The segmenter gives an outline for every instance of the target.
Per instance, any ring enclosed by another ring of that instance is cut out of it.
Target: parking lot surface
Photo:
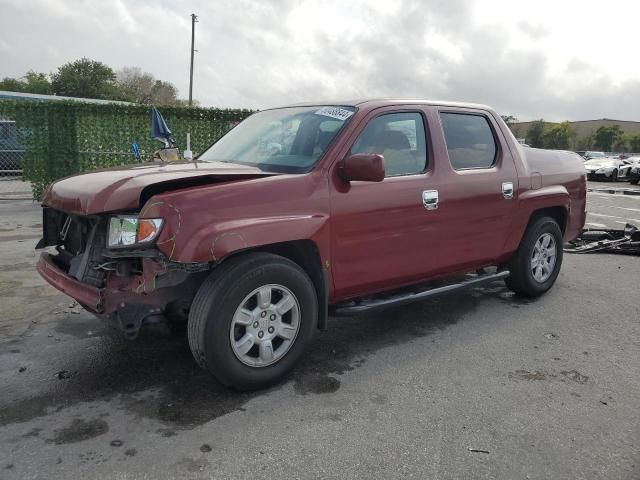
[[[317,334],[303,362],[286,381],[268,390],[247,394],[228,391],[195,365],[183,333],[170,338],[150,331],[131,343],[123,339],[44,282],[36,275],[34,245],[40,236],[40,209],[31,200],[0,200],[0,478],[226,478],[371,478],[640,479],[640,307],[638,294],[640,258],[605,254],[567,255],[556,285],[548,294],[534,301],[517,298],[500,283],[372,315],[331,321],[329,331]],[[589,226],[620,228],[627,220],[640,225],[640,196],[589,193]]]
[[[634,224],[640,228],[640,186],[623,183],[597,182],[589,182],[588,211],[588,216],[586,228],[606,228],[619,229],[623,228],[626,223],[630,223]],[[614,194],[608,193],[615,190]]]

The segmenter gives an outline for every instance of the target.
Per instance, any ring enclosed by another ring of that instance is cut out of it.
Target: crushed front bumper
[[[38,261],[36,267],[40,275],[51,285],[74,299],[88,310],[96,314],[100,314],[104,313],[104,300],[103,296],[104,290],[80,282],[62,271],[53,261],[53,257],[48,252],[43,252]]]
[[[52,286],[74,299],[86,309],[100,317],[104,317],[135,306],[143,315],[159,315],[170,302],[183,298],[191,298],[207,274],[206,270],[192,272],[187,269],[168,270],[167,266],[150,258],[142,258],[142,273],[122,276],[112,275],[108,277],[104,286],[100,288],[79,281],[62,270],[56,263],[53,256],[43,251],[36,265],[38,273]]]

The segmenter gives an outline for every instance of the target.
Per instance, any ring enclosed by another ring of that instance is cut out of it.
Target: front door
[[[423,201],[424,192],[435,189],[426,130],[425,112],[417,108],[415,110],[395,111],[372,114],[352,145],[348,154],[363,153],[380,153],[385,159],[386,178],[381,182],[344,182],[332,171],[331,214],[332,245],[331,249],[332,269],[336,297],[342,298],[366,294],[416,282],[438,266],[439,261],[437,251],[442,242],[439,209],[426,210]]]

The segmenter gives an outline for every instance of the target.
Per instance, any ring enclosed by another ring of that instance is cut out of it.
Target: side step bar
[[[349,316],[393,306],[401,305],[430,298],[439,295],[452,292],[484,283],[502,279],[508,277],[510,273],[507,269],[499,272],[479,274],[468,278],[460,282],[437,287],[417,292],[401,293],[387,297],[374,298],[361,301],[334,305],[331,312],[332,316]]]

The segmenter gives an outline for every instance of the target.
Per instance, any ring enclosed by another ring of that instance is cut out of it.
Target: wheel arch
[[[538,218],[542,216],[547,216],[553,218],[558,224],[563,235],[565,234],[567,225],[568,214],[567,207],[560,205],[556,206],[548,207],[538,209],[533,211],[530,216],[527,224],[527,228],[534,221]]]
[[[512,253],[516,251],[522,240],[525,234],[526,230],[533,221],[541,216],[547,215],[557,221],[564,237],[567,230],[570,213],[571,199],[569,193],[565,187],[561,185],[556,185],[528,191],[521,195],[519,200],[520,202],[519,210],[511,227],[510,233],[505,242],[503,251],[503,255],[500,260],[504,261],[508,260]]]
[[[328,319],[328,300],[329,290],[327,273],[321,262],[320,250],[314,240],[304,239],[267,244],[254,247],[236,250],[221,258],[218,263],[222,264],[229,259],[250,253],[261,252],[270,253],[284,257],[292,261],[302,268],[312,281],[316,291],[318,302],[318,329],[324,331],[327,329]]]
[[[528,227],[537,219],[543,216],[548,216],[554,219],[559,225],[562,234],[564,237],[566,230],[569,216],[568,207],[564,205],[551,205],[531,210],[528,215],[524,216],[521,223],[513,229],[506,242],[503,256],[500,260],[500,263],[508,261],[512,254],[516,251],[523,239]]]

